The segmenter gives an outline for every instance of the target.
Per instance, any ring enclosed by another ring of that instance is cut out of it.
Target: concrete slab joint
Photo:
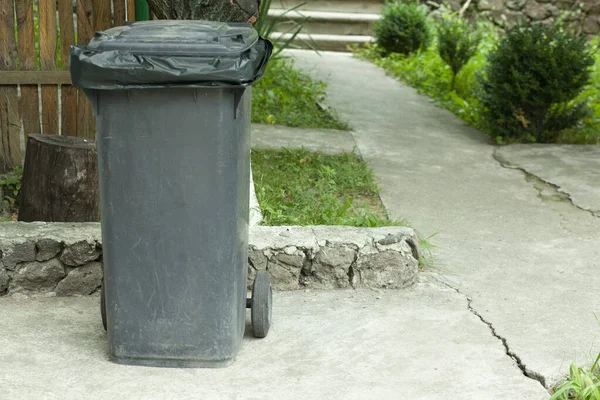
[[[419,261],[417,236],[413,230],[405,227],[363,228],[325,226],[309,227],[274,227],[256,226],[251,228],[248,258],[248,287],[253,281],[257,270],[269,270],[275,290],[292,290],[304,288],[324,289],[347,288],[403,288],[414,284],[417,279]],[[88,295],[98,290],[102,283],[102,255],[100,224],[30,223],[0,223],[0,295],[14,295],[21,296],[34,293],[50,296]]]

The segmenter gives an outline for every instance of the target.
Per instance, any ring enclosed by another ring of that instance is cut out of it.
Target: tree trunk
[[[47,135],[34,134],[29,136],[27,146],[19,204],[18,220],[28,222],[36,221],[59,222],[82,222],[99,221],[99,191],[97,161],[97,155],[95,143],[80,138],[69,136]]]
[[[155,15],[159,19],[200,20],[228,22],[248,22],[253,24],[258,20],[259,16],[260,0],[147,0],[150,8]]]

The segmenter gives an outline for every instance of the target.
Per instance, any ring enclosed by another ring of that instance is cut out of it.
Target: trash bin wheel
[[[252,296],[251,317],[253,331],[256,338],[262,338],[266,337],[270,328],[272,316],[272,290],[270,280],[270,274],[266,271],[258,271],[253,284]]]
[[[105,290],[103,285],[101,288],[100,305],[100,307],[102,322],[105,331],[107,330],[106,309]]]

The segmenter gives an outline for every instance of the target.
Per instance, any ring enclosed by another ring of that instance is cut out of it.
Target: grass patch
[[[574,363],[570,365],[569,376],[564,383],[555,388],[554,393],[549,400],[600,400],[600,352],[589,370],[576,366]],[[594,314],[599,325],[600,325],[600,319]]]
[[[427,237],[421,237],[419,240],[420,249],[419,266],[424,269],[431,269],[437,264],[437,260],[433,253],[433,249],[438,248],[434,243],[433,245],[432,239],[440,233],[437,232]]]
[[[550,400],[600,400],[600,354],[599,354],[590,370],[586,370],[573,364],[570,367],[570,371],[568,380],[557,388]]]
[[[296,69],[293,60],[278,58],[270,62],[264,75],[253,87],[252,121],[258,123],[287,125],[287,126],[307,128],[320,128],[344,130],[348,130],[349,126],[338,118],[333,111],[320,108],[319,103],[323,101],[325,96],[326,83],[319,81],[314,81],[305,73]]]
[[[14,220],[18,212],[18,199],[20,190],[23,171],[21,167],[15,167],[11,172],[0,175],[0,222],[5,222]]]
[[[482,118],[480,112],[478,73],[484,70],[489,52],[494,48],[499,38],[496,29],[483,23],[477,28],[482,37],[478,52],[462,69],[456,77],[455,91],[451,91],[452,75],[450,67],[440,58],[436,42],[426,50],[419,51],[409,56],[398,54],[385,55],[375,44],[370,44],[360,47],[354,46],[353,51],[356,57],[370,61],[398,79],[415,88],[421,93],[433,98],[438,105],[449,110],[471,125],[487,133],[482,123]],[[557,143],[586,144],[600,144],[600,52],[596,52],[596,63],[592,70],[591,82],[575,101],[586,101],[594,112],[591,116],[580,121],[576,127],[563,131],[558,138]],[[591,43],[594,47],[598,46],[600,40],[596,39]]]
[[[388,219],[384,208],[380,200],[374,177],[367,164],[354,153],[343,153],[336,155],[328,155],[318,152],[310,152],[304,149],[296,150],[282,149],[284,150],[252,150],[252,166],[257,197],[263,214],[263,225],[347,225],[361,227],[375,227],[397,225],[407,225],[405,221],[392,221]]]

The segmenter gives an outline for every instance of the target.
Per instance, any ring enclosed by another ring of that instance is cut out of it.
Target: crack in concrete
[[[597,222],[594,217],[598,217],[595,213],[581,208],[573,204],[568,194],[560,191],[558,186],[547,182],[530,173],[524,172],[525,176],[525,181],[533,185],[534,189],[538,191],[537,196],[542,202],[549,205],[553,211],[560,216],[559,223],[562,230],[569,234],[575,235],[582,239],[590,239],[598,237]]]
[[[600,216],[590,210],[581,207],[573,202],[570,194],[561,190],[559,186],[544,180],[537,176],[520,167],[509,167],[502,165],[505,168],[516,169],[522,171],[525,176],[526,181],[533,184],[533,186],[538,192],[537,196],[544,202],[552,202],[568,204],[575,209],[593,217],[599,218]],[[550,190],[551,194],[545,193],[545,189],[544,185]]]
[[[549,200],[559,202],[563,202],[569,204],[578,210],[586,213],[596,218],[600,218],[600,215],[598,215],[592,211],[575,204],[570,194],[561,191],[559,186],[545,180],[517,165],[511,163],[498,154],[496,149],[492,154],[493,158],[500,164],[500,166],[506,169],[512,169],[521,171],[525,176],[526,180],[528,179],[542,183],[548,186],[556,192],[556,196],[549,198],[543,195],[543,189],[536,186],[534,181],[534,187],[538,192],[538,197],[545,202]]]
[[[599,215],[590,210],[585,209],[575,204],[568,193],[561,191],[559,186],[544,180],[522,168],[512,164],[503,158],[497,151],[493,151],[493,157],[503,168],[520,171],[524,175],[524,179],[527,184],[531,185],[536,192],[537,198],[545,205],[549,206],[551,210],[558,215],[558,224],[561,230],[569,235],[573,235],[581,239],[587,240],[597,238],[600,233],[598,222]]]
[[[510,347],[506,338],[498,334],[493,324],[485,319],[472,305],[472,298],[469,296],[463,293],[458,289],[443,281],[435,277],[433,277],[436,281],[453,290],[462,296],[464,296],[467,301],[467,309],[482,322],[487,325],[493,337],[500,340],[505,350],[505,354],[513,360],[524,376],[538,382],[550,393],[550,392],[546,386],[546,378],[542,375],[530,369],[524,364],[522,360]]]

